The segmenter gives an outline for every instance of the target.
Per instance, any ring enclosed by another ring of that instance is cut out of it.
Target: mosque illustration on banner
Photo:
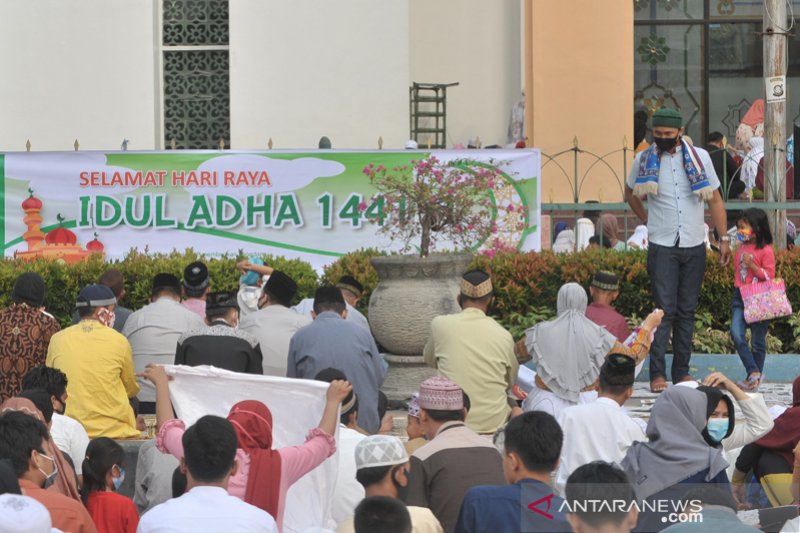
[[[27,230],[23,235],[23,239],[27,244],[27,251],[21,251],[15,252],[15,257],[26,261],[41,258],[59,261],[69,264],[81,262],[96,254],[104,255],[104,246],[97,238],[97,233],[93,241],[87,242],[85,250],[78,244],[76,235],[71,231],[63,226],[64,219],[59,213],[57,217],[59,226],[45,234],[40,227],[43,220],[40,214],[43,204],[41,200],[35,197],[32,189],[28,189],[30,196],[22,202],[22,208],[25,214],[23,221],[27,225]]]

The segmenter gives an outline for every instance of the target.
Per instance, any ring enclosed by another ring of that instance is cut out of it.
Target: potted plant
[[[492,249],[505,247],[503,238],[498,233],[498,219],[502,217],[504,230],[517,231],[525,226],[525,213],[515,213],[512,205],[498,206],[498,192],[511,186],[497,166],[461,159],[442,162],[434,154],[410,164],[389,169],[381,165],[368,165],[363,171],[376,189],[381,207],[369,220],[381,226],[377,231],[402,244],[401,252],[417,252],[409,255],[378,257],[371,259],[380,280],[369,301],[369,319],[375,338],[392,355],[421,355],[429,334],[430,322],[435,316],[458,312],[456,297],[459,291],[459,279],[470,263],[473,251],[482,246]],[[435,249],[445,249],[457,253],[431,254]]]

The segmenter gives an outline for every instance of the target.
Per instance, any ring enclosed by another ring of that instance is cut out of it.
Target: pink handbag
[[[784,279],[778,278],[743,285],[739,288],[744,304],[744,319],[747,324],[788,316],[792,314],[792,308],[786,294]]]

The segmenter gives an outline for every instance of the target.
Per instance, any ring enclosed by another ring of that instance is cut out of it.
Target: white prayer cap
[[[404,446],[398,437],[383,435],[372,435],[361,440],[357,445],[355,451],[356,464],[357,470],[368,468],[403,464],[409,461],[408,455]]]
[[[48,510],[36,500],[27,496],[7,493],[0,496],[0,531],[7,533],[51,533],[51,519]]]
[[[413,140],[408,140],[405,144],[405,149],[409,149],[414,150],[418,149],[418,145],[417,141]]]

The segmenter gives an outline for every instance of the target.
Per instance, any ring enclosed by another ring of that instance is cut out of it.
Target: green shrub
[[[367,314],[369,298],[379,281],[377,272],[369,261],[373,257],[387,255],[386,252],[371,248],[348,253],[324,268],[320,283],[324,285],[334,285],[343,275],[351,275],[363,285],[364,289],[357,307],[363,313]]]
[[[149,303],[152,280],[155,274],[163,272],[170,273],[182,279],[183,270],[191,262],[202,259],[208,267],[213,291],[238,290],[240,275],[234,265],[245,256],[205,257],[191,249],[187,249],[183,252],[173,252],[169,254],[146,254],[132,249],[123,260],[105,263],[99,258],[93,258],[86,262],[72,265],[42,260],[27,262],[5,259],[0,262],[0,306],[8,306],[14,282],[19,273],[35,271],[41,274],[47,285],[46,307],[48,311],[56,317],[63,326],[70,324],[76,298],[81,288],[90,283],[95,283],[107,268],[117,268],[124,274],[126,293],[121,304],[132,309],[138,309]],[[284,272],[295,280],[299,287],[296,300],[313,295],[318,283],[316,272],[307,262],[297,259],[287,259],[280,257],[262,256],[266,264]]]
[[[622,252],[610,250],[593,250],[574,254],[502,252],[491,258],[478,253],[472,261],[471,268],[483,268],[493,275],[496,298],[493,314],[518,339],[527,327],[554,316],[557,292],[563,283],[574,281],[587,288],[594,272],[601,269],[613,271],[620,276],[620,294],[614,306],[635,326],[654,308],[646,266],[646,251]],[[95,259],[74,266],[42,261],[26,263],[8,259],[0,261],[0,305],[8,305],[15,277],[23,272],[33,270],[42,274],[48,285],[47,308],[64,324],[68,324],[76,295],[82,286],[96,281],[107,267],[119,268],[126,277],[126,296],[122,303],[136,310],[148,302],[152,277],[159,272],[169,272],[181,278],[185,265],[199,258],[208,264],[214,290],[237,290],[239,275],[234,265],[243,255],[205,258],[190,249],[169,254],[151,255],[132,250],[124,260],[108,263]],[[710,252],[697,310],[694,348],[697,352],[734,353],[729,333],[731,296],[733,287],[733,266],[719,266],[718,255]],[[379,281],[369,259],[386,253],[375,249],[366,249],[347,254],[325,268],[320,279],[309,264],[301,260],[262,256],[267,264],[288,274],[299,284],[297,300],[312,296],[318,284],[333,284],[344,274],[351,274],[362,283],[365,290],[358,309],[366,311],[370,295]],[[788,319],[773,321],[767,341],[769,353],[800,350],[800,249],[776,253],[778,275],[785,279],[788,295],[797,313]]]

